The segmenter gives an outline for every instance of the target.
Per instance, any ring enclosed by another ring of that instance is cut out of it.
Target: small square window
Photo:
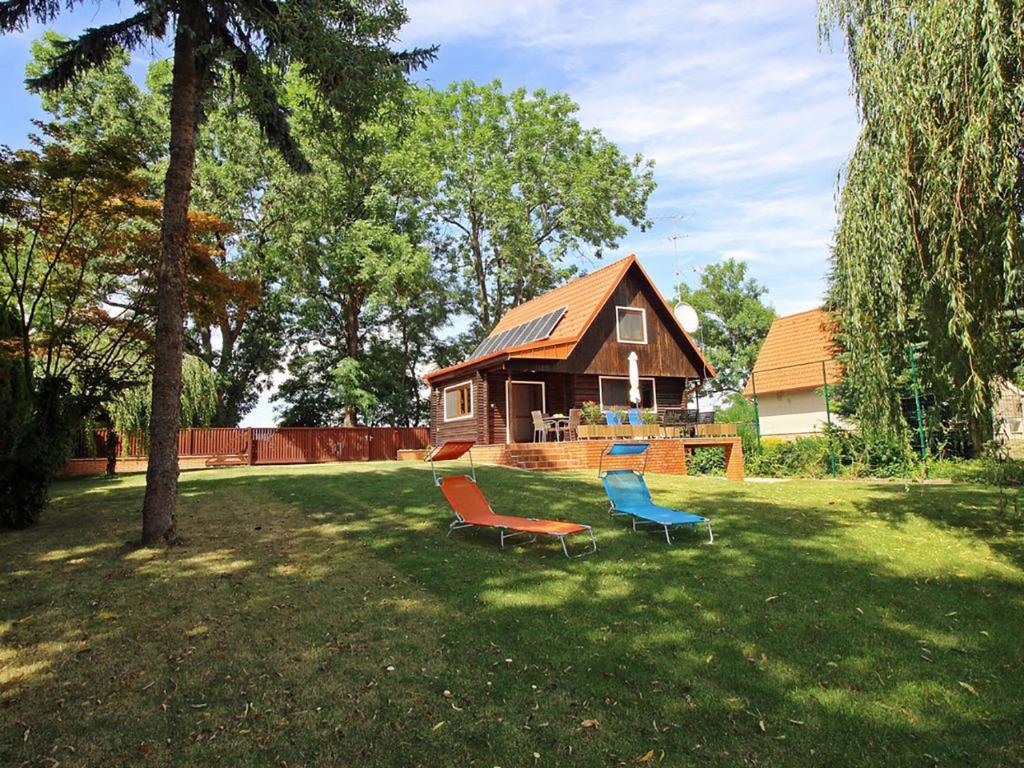
[[[472,418],[473,414],[473,395],[471,381],[444,388],[444,420],[449,421]]]
[[[646,313],[643,308],[623,307],[617,307],[617,340],[622,343],[647,344],[646,323]]]

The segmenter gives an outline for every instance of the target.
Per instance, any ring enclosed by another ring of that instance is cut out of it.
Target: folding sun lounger
[[[638,525],[655,525],[663,528],[667,542],[671,545],[670,526],[688,526],[707,525],[710,543],[714,541],[711,522],[707,518],[684,511],[672,509],[654,504],[644,478],[649,443],[614,443],[601,453],[598,475],[602,481],[610,503],[609,515],[631,515],[634,532]],[[603,462],[606,456],[612,457],[633,456],[644,456],[642,469],[621,469],[603,470]]]
[[[470,453],[470,475],[438,476],[435,462],[455,460],[470,452],[472,441],[447,441],[426,456],[431,465],[435,485],[440,488],[456,516],[449,527],[448,535],[457,530],[472,527],[486,527],[499,529],[501,546],[505,546],[506,540],[521,536],[529,536],[531,542],[539,535],[553,536],[559,540],[566,557],[580,557],[596,552],[597,546],[591,526],[549,520],[498,515],[493,511],[476,482],[475,470]],[[588,534],[591,548],[576,555],[570,555],[565,538],[575,534]]]

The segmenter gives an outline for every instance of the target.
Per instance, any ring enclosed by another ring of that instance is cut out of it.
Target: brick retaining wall
[[[602,453],[610,441],[593,440],[585,441],[476,446],[472,451],[474,459],[479,464],[494,464],[538,471],[566,471],[598,468]],[[726,478],[741,481],[744,477],[742,443],[739,438],[704,438],[651,440],[647,458],[646,472],[682,475],[687,475],[687,454],[692,451],[713,447],[725,448],[727,456]],[[610,468],[638,467],[640,457],[623,457],[619,459],[606,457],[603,466]]]

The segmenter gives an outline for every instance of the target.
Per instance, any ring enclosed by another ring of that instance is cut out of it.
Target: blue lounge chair
[[[606,422],[607,426],[618,426],[622,425],[621,414],[618,410],[608,409],[605,413]]]
[[[636,408],[631,408],[628,412],[628,421],[631,426],[642,426],[644,422],[639,410]]]
[[[610,502],[609,515],[627,515],[631,517],[634,532],[638,525],[653,525],[662,527],[668,544],[672,543],[669,530],[671,526],[688,526],[707,525],[710,544],[714,541],[711,521],[699,515],[654,504],[644,478],[649,443],[614,443],[602,452],[599,468],[599,474]],[[603,470],[604,456],[616,457],[631,456],[644,456],[642,469],[621,469]]]

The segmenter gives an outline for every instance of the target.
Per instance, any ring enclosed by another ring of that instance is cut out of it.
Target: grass
[[[481,468],[479,480],[498,511],[574,519],[594,524],[601,550],[591,558],[567,562],[552,542],[499,551],[493,533],[469,531],[443,537],[449,515],[426,467],[404,463],[213,470],[183,475],[179,517],[187,545],[166,551],[136,550],[143,477],[62,482],[39,528],[0,536],[0,765],[286,765],[290,766],[797,765],[1024,765],[1024,538],[1019,520],[1000,510],[998,491],[975,487],[808,481],[762,484],[652,476],[654,496],[714,518],[717,543],[709,546],[701,533],[681,534],[675,547],[606,516],[602,491],[590,474],[533,474]]]

